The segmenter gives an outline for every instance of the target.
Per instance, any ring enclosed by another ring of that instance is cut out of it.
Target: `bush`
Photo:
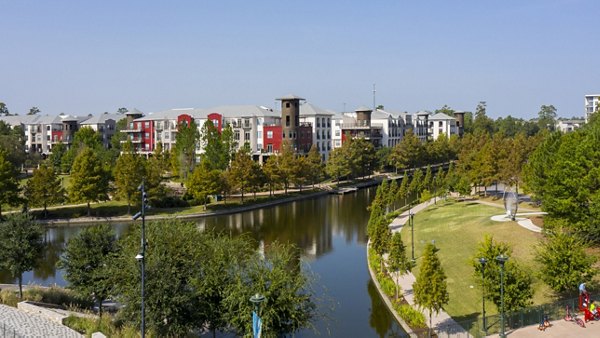
[[[16,292],[14,291],[4,289],[0,291],[0,301],[1,303],[9,306],[16,307],[18,302],[19,302],[19,299]]]
[[[405,304],[395,303],[394,308],[398,314],[402,319],[408,323],[408,325],[414,328],[427,328],[425,316],[419,311],[410,306],[411,305]]]
[[[35,287],[31,287],[24,291],[24,299],[32,301],[58,305],[65,307],[90,308],[93,304],[91,300],[83,298],[75,292],[71,290],[54,286],[49,288]]]
[[[377,278],[381,286],[383,292],[390,297],[394,297],[395,295],[396,289],[396,285],[392,278],[385,274],[377,274]]]

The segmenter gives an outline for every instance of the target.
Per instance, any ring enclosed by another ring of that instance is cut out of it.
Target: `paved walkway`
[[[438,332],[438,336],[449,337],[456,335],[462,337],[470,337],[472,336],[457,323],[444,311],[440,311],[438,314],[432,313],[432,327]],[[413,290],[413,284],[416,280],[416,278],[411,272],[402,276],[401,277],[398,282],[402,291],[402,295],[409,305],[415,308],[419,308],[415,305]],[[433,199],[429,201],[415,206],[411,209],[402,213],[390,223],[391,232],[396,232],[400,231],[409,218],[409,212],[413,213],[417,213],[421,211],[434,203]],[[425,310],[425,315],[428,323],[429,314]]]
[[[61,325],[39,315],[27,313],[12,307],[0,304],[0,337],[35,337],[46,338],[55,337],[78,338],[83,336],[75,331],[65,326]]]

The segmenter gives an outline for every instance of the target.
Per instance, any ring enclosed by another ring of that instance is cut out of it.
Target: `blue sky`
[[[64,1],[0,0],[0,44],[0,98],[13,113],[25,114],[31,106],[37,106],[45,113],[87,114],[114,111],[119,107],[134,107],[147,112],[179,107],[207,107],[225,104],[250,104],[274,106],[276,97],[291,93],[301,96],[317,106],[338,111],[373,105],[372,86],[376,84],[376,102],[393,111],[434,110],[446,104],[455,109],[473,111],[479,101],[487,101],[489,116],[535,117],[541,104],[553,104],[564,117],[583,116],[583,95],[600,93],[598,60],[600,5],[598,0],[442,1],[225,1]]]

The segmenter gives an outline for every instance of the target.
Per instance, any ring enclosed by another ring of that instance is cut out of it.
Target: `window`
[[[286,127],[289,127],[290,125],[290,116],[288,116],[290,115],[286,116]]]
[[[318,129],[320,126],[320,118],[316,118],[316,125]]]
[[[330,120],[331,119],[327,118],[327,127],[330,127],[331,125]]]
[[[245,119],[244,122],[244,126],[245,128],[249,128],[250,126],[250,121],[249,119]]]
[[[335,132],[335,136],[340,136],[340,130],[336,130]]]
[[[269,131],[271,130],[267,131],[267,139],[272,139],[273,137],[273,131]]]
[[[257,139],[262,139],[262,133],[259,131],[257,131]]]
[[[327,132],[327,138],[330,139],[331,138],[331,134],[329,129]]]
[[[273,148],[272,144],[268,144],[267,147],[267,152],[271,153],[272,151],[273,153]]]
[[[245,132],[244,139],[245,141],[249,141],[250,139],[250,132]]]
[[[151,125],[150,124],[149,122],[144,122],[144,127],[147,128]]]
[[[443,126],[443,122],[441,121],[439,121],[438,124],[439,127],[442,127]]]
[[[165,140],[168,140],[170,137],[170,133],[168,132],[166,132],[164,136]]]
[[[282,138],[285,139],[285,132],[282,133]]]
[[[288,102],[286,102],[285,106],[286,108],[290,108],[290,103]]]
[[[147,139],[149,139],[150,136],[148,132],[146,132],[144,137]]]
[[[320,136],[318,132],[316,134],[316,138],[319,139],[320,139]]]

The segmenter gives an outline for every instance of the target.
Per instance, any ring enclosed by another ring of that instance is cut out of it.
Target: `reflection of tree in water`
[[[51,277],[55,277],[57,267],[55,266],[59,260],[61,255],[64,250],[65,244],[64,236],[60,236],[63,238],[48,242],[45,243],[44,251],[36,267],[33,272],[33,276],[38,280],[45,281]]]
[[[369,295],[371,299],[371,311],[369,321],[370,326],[375,329],[379,336],[380,337],[385,337],[390,328],[392,323],[392,319],[389,312],[382,301],[378,292],[372,280],[368,280],[368,286],[367,286]]]

